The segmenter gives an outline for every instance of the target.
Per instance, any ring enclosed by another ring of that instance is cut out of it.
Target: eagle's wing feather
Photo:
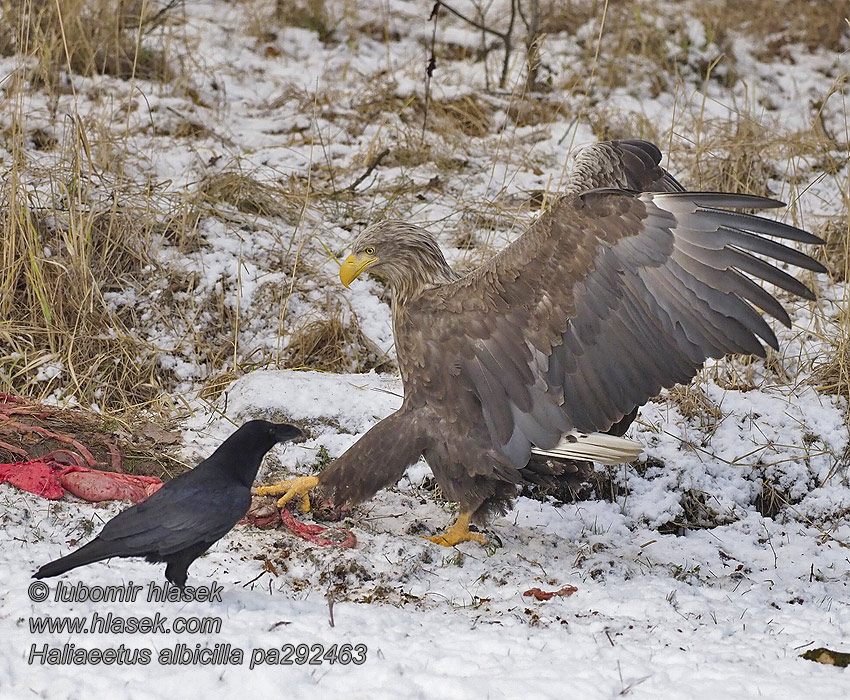
[[[685,191],[683,187],[671,174],[661,167],[662,153],[655,144],[641,140],[623,140],[594,143],[581,149],[576,155],[569,178],[564,189],[564,194],[571,195],[602,187],[613,187],[636,191],[667,192]]]
[[[743,273],[809,299],[814,295],[793,277],[751,253],[768,256],[809,270],[823,271],[824,267],[809,257],[761,234],[817,245],[821,240],[799,229],[760,217],[728,211],[721,207],[758,208],[781,206],[775,201],[753,196],[706,193],[641,193],[607,189],[562,198],[520,237],[479,269],[453,283],[435,288],[410,303],[429,312],[429,332],[436,341],[410,353],[410,362],[435,369],[426,379],[411,372],[406,389],[413,395],[419,382],[454,381],[476,394],[494,446],[518,469],[526,464],[532,446],[550,449],[567,430],[605,431],[663,388],[691,380],[707,358],[738,352],[765,355],[761,340],[777,348],[775,335],[752,303],[789,326],[790,318],[776,299]]]

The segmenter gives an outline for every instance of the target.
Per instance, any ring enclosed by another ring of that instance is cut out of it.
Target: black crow
[[[187,581],[187,570],[191,563],[228,532],[247,511],[251,503],[251,488],[263,457],[276,443],[293,439],[303,434],[297,427],[287,424],[277,424],[262,420],[253,420],[243,425],[222,443],[214,453],[195,468],[172,479],[146,500],[120,513],[106,524],[96,538],[73,553],[42,566],[33,576],[38,579],[55,576],[77,567],[113,557],[143,557],[149,562],[167,562],[165,577],[173,584],[182,588]]]

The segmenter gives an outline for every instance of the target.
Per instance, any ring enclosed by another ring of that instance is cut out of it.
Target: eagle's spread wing
[[[684,191],[682,185],[660,165],[663,155],[655,144],[642,140],[603,141],[584,147],[577,154],[563,194],[568,196],[599,188],[618,188],[635,191],[662,192],[673,192]]]
[[[455,282],[434,288],[410,303],[428,320],[428,331],[406,351],[409,368],[406,391],[412,394],[425,384],[430,395],[440,395],[440,384],[456,383],[478,396],[493,445],[519,469],[526,464],[532,444],[548,450],[567,430],[604,431],[665,387],[691,380],[706,358],[735,353],[765,354],[760,339],[776,348],[777,339],[754,305],[790,326],[790,317],[775,298],[747,275],[766,281],[804,298],[814,297],[802,283],[752,253],[818,272],[825,269],[810,257],[761,235],[818,244],[819,238],[788,225],[722,208],[771,208],[782,204],[756,196],[704,193],[638,193],[619,190],[596,190],[561,199],[521,236],[482,267]]]

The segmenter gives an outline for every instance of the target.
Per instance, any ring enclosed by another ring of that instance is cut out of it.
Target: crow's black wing
[[[154,551],[165,556],[199,542],[215,542],[228,532],[250,507],[250,489],[239,483],[207,473],[203,479],[183,478],[193,474],[194,470],[171,481],[145,501],[119,514],[105,525],[99,536],[102,541],[111,543],[125,555]]]

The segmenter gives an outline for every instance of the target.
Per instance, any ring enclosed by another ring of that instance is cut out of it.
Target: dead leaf
[[[263,569],[277,577],[279,576],[277,569],[273,563],[269,559],[265,559],[263,566]]]
[[[556,591],[544,591],[539,588],[532,588],[524,592],[522,596],[532,596],[536,599],[542,601],[548,600],[555,596],[562,597],[568,597],[575,593],[578,589],[574,586],[568,585]]]
[[[181,439],[180,434],[165,430],[152,423],[145,423],[140,427],[139,432],[145,437],[157,443],[168,445],[179,443]]]
[[[799,656],[805,659],[823,664],[832,665],[844,668],[850,665],[850,653],[830,650],[822,647],[807,651]]]

